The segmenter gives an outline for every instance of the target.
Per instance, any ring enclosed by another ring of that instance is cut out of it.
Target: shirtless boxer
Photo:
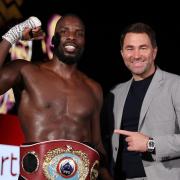
[[[54,53],[52,59],[40,64],[36,64],[23,60],[15,60],[8,64],[3,65],[11,45],[20,39],[30,39],[29,33],[31,29],[35,39],[40,37],[41,32],[38,30],[42,23],[35,17],[31,17],[23,23],[19,24],[12,28],[4,35],[0,45],[0,94],[4,93],[13,87],[21,87],[21,95],[18,110],[18,114],[25,137],[25,143],[34,143],[34,144],[22,146],[21,159],[21,172],[24,178],[31,179],[35,177],[38,179],[56,179],[55,177],[86,179],[93,179],[96,165],[98,167],[98,160],[92,161],[85,156],[90,152],[83,151],[84,149],[91,150],[95,157],[99,157],[97,151],[105,155],[104,149],[101,141],[99,115],[102,103],[102,92],[101,88],[98,84],[81,72],[77,70],[76,65],[83,52],[85,43],[85,28],[82,22],[77,16],[69,14],[61,18],[56,25],[54,37],[52,41],[54,45]],[[105,167],[101,167],[98,175],[103,179],[111,179]],[[29,169],[26,161],[34,162],[33,167]],[[95,149],[83,144],[85,143],[91,144]],[[64,160],[64,153],[69,157]],[[61,142],[63,147],[58,147]],[[69,166],[70,164],[72,168],[65,168]],[[88,165],[90,169],[85,169]],[[80,149],[76,148],[79,144]],[[51,153],[51,159],[48,158]],[[50,167],[53,172],[49,171]],[[76,161],[73,159],[80,159]],[[42,170],[44,174],[41,175]],[[63,145],[67,143],[67,146]]]

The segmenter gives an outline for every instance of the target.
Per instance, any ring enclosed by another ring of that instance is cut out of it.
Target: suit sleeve
[[[172,117],[174,116],[175,118],[175,123],[174,128],[174,133],[167,133],[166,135],[154,137],[154,138],[156,145],[156,155],[153,155],[154,160],[159,161],[167,161],[171,159],[180,159],[180,80],[178,80],[175,85],[172,89],[172,93],[171,95],[172,101],[172,105],[174,109],[174,113]],[[171,119],[168,120],[173,122],[172,123],[174,123],[174,121]],[[172,122],[168,122],[170,123]],[[162,105],[163,107],[163,104]]]

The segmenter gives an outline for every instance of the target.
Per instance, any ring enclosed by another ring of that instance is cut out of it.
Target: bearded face
[[[82,55],[84,50],[85,38],[85,32],[84,27],[82,23],[77,17],[73,16],[66,16],[58,22],[56,28],[55,32],[56,32],[52,40],[52,42],[54,45],[54,53],[58,58],[61,61],[67,64],[76,64],[79,60]]]
[[[84,49],[83,47],[78,46],[75,42],[67,41],[64,43],[60,42],[61,40],[60,35],[56,33],[53,38],[52,41],[52,42],[54,45],[54,53],[58,58],[61,61],[66,64],[70,65],[78,63],[78,62],[80,59],[83,53]]]

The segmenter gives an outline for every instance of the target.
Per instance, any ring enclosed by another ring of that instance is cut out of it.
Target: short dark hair
[[[82,19],[79,15],[72,13],[66,13],[65,15],[64,13],[58,21],[56,25],[62,21],[63,21],[64,18],[69,17],[74,17],[78,19],[79,19],[79,20],[81,23],[84,29],[85,29],[85,25]]]
[[[154,30],[148,25],[144,23],[140,22],[136,23],[130,25],[125,28],[121,35],[120,40],[120,45],[122,50],[124,44],[124,40],[127,33],[146,33],[148,36],[150,40],[152,45],[154,48],[157,47],[156,36],[156,34]]]

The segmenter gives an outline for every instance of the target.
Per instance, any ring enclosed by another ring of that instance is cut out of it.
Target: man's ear
[[[121,48],[120,53],[123,58],[123,52]]]

